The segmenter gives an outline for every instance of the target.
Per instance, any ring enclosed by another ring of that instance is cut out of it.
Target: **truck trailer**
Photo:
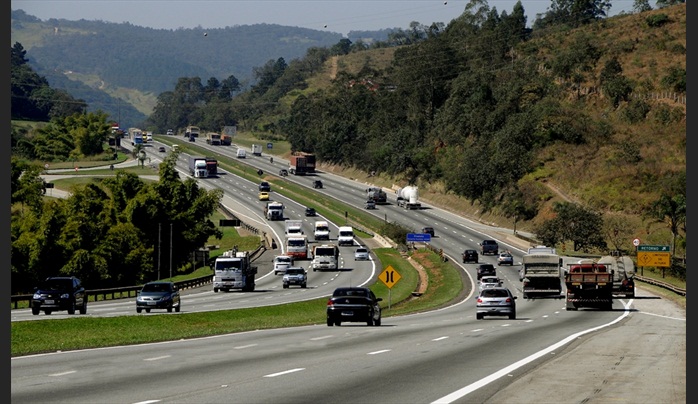
[[[253,144],[251,148],[252,152],[253,155],[258,156],[262,156],[262,145],[258,144]]]
[[[368,200],[373,200],[377,204],[387,204],[387,194],[382,188],[378,187],[369,187],[366,191]]]
[[[596,308],[604,310],[611,310],[613,301],[613,282],[612,275],[609,269],[606,265],[596,263],[590,260],[583,260],[578,263],[569,265],[565,275],[565,284],[567,289],[566,300],[566,310],[576,310],[583,307]]]
[[[289,157],[289,173],[295,175],[315,174],[316,160],[314,154],[302,153],[297,153]]]
[[[214,268],[213,291],[217,293],[220,289],[222,291],[239,290],[246,292],[252,292],[255,288],[255,276],[257,273],[257,267],[252,265],[249,251],[239,252],[235,250],[230,250],[215,259],[214,264]]]
[[[562,297],[562,280],[561,271],[562,259],[556,252],[554,248],[542,246],[537,246],[529,249],[527,254],[523,255],[522,260],[522,290],[524,299],[530,299],[542,297]]]
[[[189,156],[189,167],[190,175],[196,178],[208,178],[208,172],[207,165],[205,157],[197,156]]]
[[[221,145],[221,136],[219,133],[211,132],[207,132],[206,136],[206,140],[207,144],[214,145]]]
[[[206,157],[205,160],[206,160],[207,176],[210,177],[217,177],[218,175],[217,171],[218,167],[218,163],[216,158],[210,157]]]

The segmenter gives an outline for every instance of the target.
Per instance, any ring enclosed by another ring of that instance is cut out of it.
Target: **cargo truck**
[[[232,138],[230,135],[222,134],[221,137],[221,145],[230,146],[232,143]]]
[[[191,125],[186,127],[185,132],[185,137],[190,139],[199,137],[200,131],[200,127]]]
[[[257,273],[257,267],[252,265],[249,251],[239,252],[235,250],[230,250],[215,259],[214,264],[214,268],[213,291],[217,293],[220,289],[222,291],[239,290],[246,292],[252,292],[255,288],[255,276]]]
[[[308,259],[308,241],[306,235],[295,235],[286,237],[285,248],[286,246],[286,254],[294,258],[294,260],[303,260]]]
[[[251,148],[252,152],[253,155],[258,156],[262,156],[262,146],[258,144],[253,144]]]
[[[196,178],[204,178],[208,177],[208,172],[207,165],[205,157],[197,156],[189,156],[189,167],[190,175]]]
[[[285,234],[288,238],[288,236],[297,235],[301,235],[303,234],[302,227],[302,220],[292,220],[290,219],[285,221]]]
[[[315,174],[316,160],[314,154],[302,153],[297,153],[289,157],[289,166],[288,173],[295,175]]]
[[[214,145],[220,145],[221,143],[221,136],[219,133],[211,132],[207,132],[206,136],[206,140],[207,144]]]
[[[382,188],[376,187],[369,187],[366,191],[368,200],[373,200],[377,204],[387,204],[387,194]]]
[[[264,210],[264,214],[267,220],[275,221],[284,219],[284,207],[283,203],[279,202],[268,202],[265,206]]]
[[[561,271],[562,259],[556,252],[554,248],[543,246],[528,248],[528,253],[523,255],[521,272],[523,297],[526,299],[531,299],[543,297],[551,297],[562,298],[562,280]]]
[[[336,270],[338,266],[339,248],[334,244],[325,244],[313,246],[311,266],[313,271]]]
[[[567,289],[566,300],[566,310],[576,310],[583,307],[596,308],[604,310],[611,310],[613,301],[613,276],[606,265],[596,263],[590,260],[583,260],[578,263],[569,265],[565,275],[565,284]]]

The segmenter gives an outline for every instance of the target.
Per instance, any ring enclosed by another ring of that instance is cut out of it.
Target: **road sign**
[[[273,143],[270,142],[266,144],[267,148],[268,149],[272,149],[273,147]]]
[[[639,252],[638,250],[637,259],[638,266],[666,267],[670,267],[671,258],[669,253],[647,252]]]
[[[407,242],[430,242],[431,240],[431,235],[427,233],[408,233],[407,236]]]
[[[639,238],[635,238],[633,241],[633,245],[636,247],[638,247],[640,244],[640,240]]]
[[[391,266],[389,264],[379,276],[379,278],[390,290],[401,278],[400,274]]]
[[[661,252],[670,253],[671,251],[670,246],[645,245],[639,245],[637,251],[640,252]]]

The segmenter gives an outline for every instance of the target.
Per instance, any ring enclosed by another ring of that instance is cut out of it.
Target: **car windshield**
[[[486,289],[481,292],[481,297],[493,298],[508,297],[509,295],[507,291],[502,289]]]
[[[288,270],[287,268],[286,274],[294,275],[297,274],[303,274],[304,270],[300,268],[289,268]]]
[[[43,284],[42,289],[51,290],[64,290],[72,288],[72,279],[50,279]]]
[[[168,284],[148,284],[144,285],[143,290],[145,292],[165,292],[170,290],[170,285]]]

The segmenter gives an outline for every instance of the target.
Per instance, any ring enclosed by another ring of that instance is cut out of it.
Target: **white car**
[[[369,260],[369,253],[368,249],[363,247],[360,247],[355,250],[354,257],[355,255],[355,260]]]
[[[498,278],[494,276],[484,276],[480,279],[479,284],[479,290],[482,291],[483,289],[497,287],[502,287],[503,285],[502,281]]]
[[[285,255],[279,255],[274,258],[273,264],[274,274],[277,275],[281,274],[285,274],[287,268],[293,266],[293,257]]]

